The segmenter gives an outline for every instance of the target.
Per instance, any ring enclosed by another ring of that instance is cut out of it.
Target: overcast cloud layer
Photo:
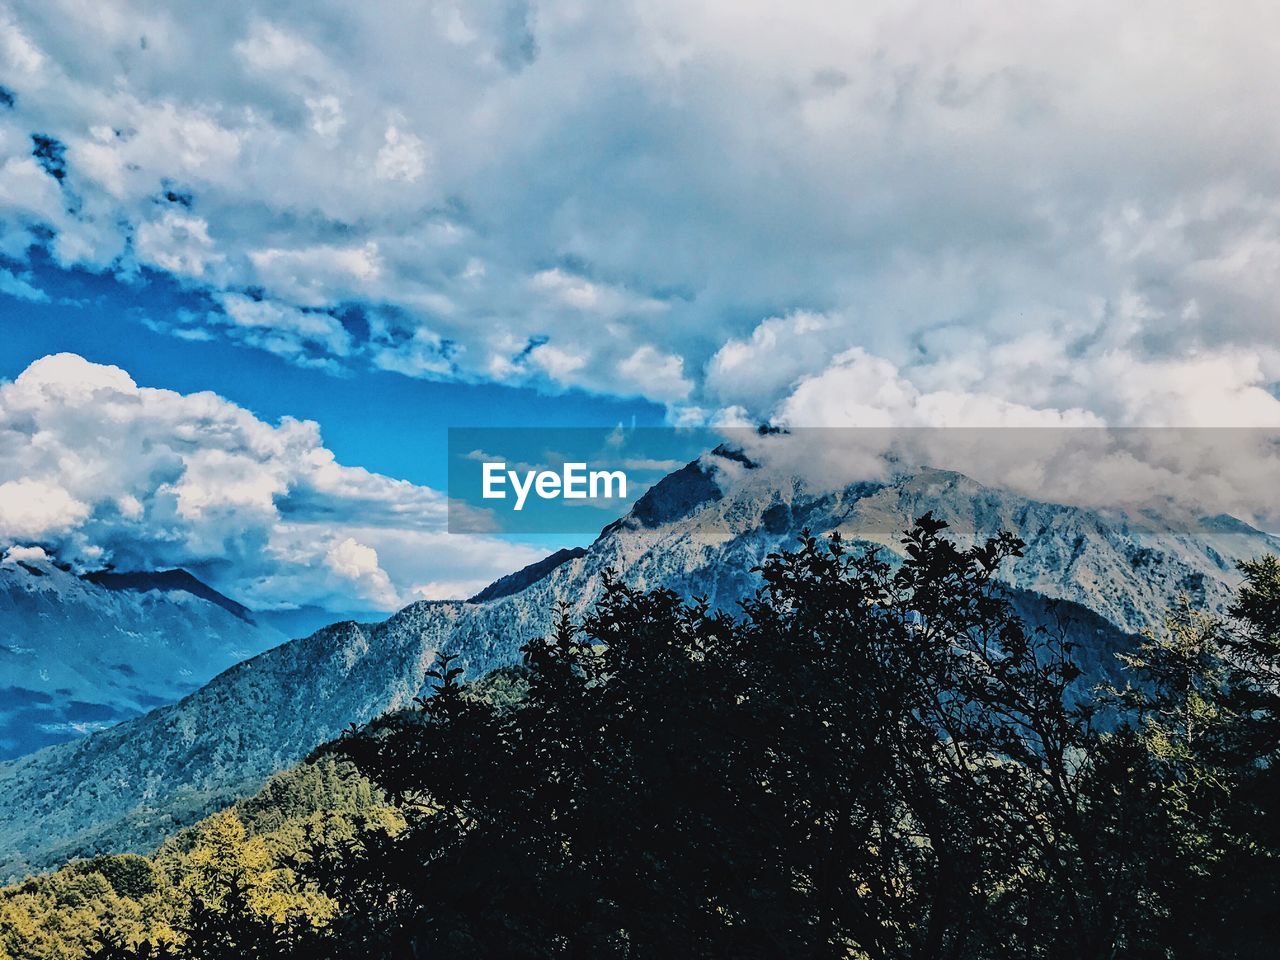
[[[411,376],[480,379],[646,396],[669,405],[673,421],[778,419],[792,424],[947,423],[1280,424],[1277,290],[1280,242],[1280,9],[1266,2],[1118,4],[646,2],[235,3],[43,2],[0,8],[0,254],[10,259],[0,290],[40,298],[22,266],[33,243],[49,247],[58,263],[126,275],[160,270],[213,295],[209,312],[150,318],[179,337],[226,338],[328,370],[386,368]]]
[[[465,597],[497,578],[542,556],[541,552],[490,538],[446,534],[445,500],[438,492],[335,462],[315,423],[286,418],[274,427],[213,393],[182,394],[137,386],[125,371],[62,353],[36,361],[12,383],[0,385],[0,543],[20,552],[35,545],[83,570],[113,565],[125,570],[187,567],[255,610],[317,605],[336,610],[392,610],[414,600]]]

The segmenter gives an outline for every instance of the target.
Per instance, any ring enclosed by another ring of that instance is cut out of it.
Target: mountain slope
[[[247,610],[181,570],[132,574],[101,573],[78,577],[36,551],[0,562],[0,759],[9,759],[140,714],[192,692],[227,667],[286,639],[277,630],[255,623]]]
[[[339,623],[237,665],[185,700],[100,733],[0,766],[0,877],[50,865],[71,855],[106,850],[146,849],[176,828],[256,787],[271,773],[289,766],[346,727],[412,702],[437,651],[454,652],[470,678],[518,659],[521,644],[546,632],[557,601],[580,613],[598,597],[604,571],[614,568],[639,587],[667,587],[729,608],[755,586],[754,566],[805,528],[818,534],[837,529],[851,537],[896,548],[899,531],[928,510],[949,521],[961,539],[1011,529],[1029,542],[1027,555],[1003,574],[1027,617],[1052,625],[1064,615],[1094,677],[1106,672],[1129,634],[1154,624],[1180,592],[1210,609],[1224,609],[1235,582],[1232,559],[1278,549],[1274,539],[1248,529],[1199,536],[1145,533],[1080,509],[1040,503],[980,486],[957,474],[933,471],[883,484],[859,483],[831,493],[811,490],[802,481],[750,476],[724,490],[714,474],[699,465],[679,471],[657,486],[581,556],[564,558],[522,589],[484,602],[417,603],[379,624]]]

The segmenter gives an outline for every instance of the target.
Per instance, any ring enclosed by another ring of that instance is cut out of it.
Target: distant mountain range
[[[79,576],[37,551],[23,551],[0,563],[0,759],[10,759],[141,714],[191,693],[224,669],[287,639],[277,628],[258,622],[245,607],[226,597],[183,570],[132,573],[98,572]]]
[[[1193,534],[1151,533],[1083,509],[1040,502],[982,486],[954,472],[926,471],[885,482],[860,482],[834,491],[814,489],[799,478],[778,479],[743,467],[741,455],[727,454],[744,477],[729,485],[720,478],[714,456],[687,466],[658,483],[586,550],[564,551],[501,580],[467,602],[418,602],[380,623],[339,622],[235,665],[183,700],[106,730],[0,765],[0,877],[20,875],[83,853],[147,849],[180,827],[258,787],[269,774],[293,765],[346,728],[413,702],[438,651],[456,653],[469,679],[518,660],[521,645],[547,631],[558,601],[580,616],[598,597],[605,571],[612,569],[640,588],[666,587],[729,609],[756,587],[756,566],[771,552],[794,545],[799,531],[841,531],[851,538],[896,550],[901,531],[928,510],[950,523],[953,535],[966,539],[1012,530],[1029,543],[1024,556],[1001,573],[1024,618],[1071,634],[1090,683],[1115,670],[1115,652],[1130,645],[1134,634],[1157,623],[1181,593],[1209,610],[1224,610],[1236,582],[1234,560],[1280,550],[1277,539],[1233,521]]]

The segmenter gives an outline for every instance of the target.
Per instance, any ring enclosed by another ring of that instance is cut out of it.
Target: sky
[[[212,4],[0,2],[0,328],[0,540],[41,544],[84,563],[188,564],[251,604],[377,605],[454,594],[533,557],[549,544],[480,537],[439,539],[446,427],[777,423],[786,426],[1280,426],[1280,126],[1280,8],[1260,3],[866,3],[675,0]],[[124,469],[122,449],[165,454],[145,469]],[[316,464],[327,458],[349,478],[335,488]],[[84,436],[115,437],[94,463]]]

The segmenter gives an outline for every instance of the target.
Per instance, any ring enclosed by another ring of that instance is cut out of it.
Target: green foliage
[[[1185,813],[1202,800],[1196,795],[1225,788],[1223,771],[1211,760],[1210,742],[1231,722],[1225,696],[1229,671],[1224,644],[1225,626],[1214,618],[1196,611],[1184,597],[1178,608],[1166,618],[1163,629],[1144,638],[1135,651],[1117,655],[1139,684],[1114,693],[1140,725],[1140,738],[1152,757],[1164,766],[1174,804]]]
[[[1161,921],[1153,931],[1170,956],[1268,956],[1275,905],[1280,894],[1280,784],[1276,764],[1280,747],[1280,561],[1271,556],[1241,564],[1244,580],[1227,623],[1193,610],[1185,599],[1167,618],[1163,630],[1146,638],[1132,653],[1119,655],[1135,682],[1110,696],[1125,708],[1126,725],[1100,745],[1102,750],[1127,749],[1134,753],[1131,769],[1115,774],[1109,788],[1120,789],[1139,783],[1145,786],[1145,803],[1133,812],[1159,828],[1140,845]]]

